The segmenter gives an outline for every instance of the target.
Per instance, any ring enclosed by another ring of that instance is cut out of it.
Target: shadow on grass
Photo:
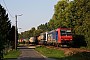
[[[82,52],[80,53],[81,52],[77,53],[71,56],[68,56],[60,58],[51,57],[49,58],[54,58],[58,60],[90,60],[90,52]]]
[[[2,60],[17,60],[17,58],[5,58]]]
[[[27,57],[24,57],[20,58],[13,58],[3,59],[6,60],[47,60],[44,58],[37,58]]]
[[[59,57],[57,58],[53,57],[49,57],[49,58],[53,58],[59,60],[90,60],[90,52],[80,52],[82,53],[78,53],[71,56],[61,57],[63,58]],[[26,57],[23,57],[19,58],[15,59],[17,58],[9,58],[11,59],[7,58],[9,59],[3,59],[6,60],[53,60],[51,59],[39,58]]]

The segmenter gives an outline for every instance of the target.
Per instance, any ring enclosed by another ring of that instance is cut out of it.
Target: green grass
[[[49,48],[43,47],[38,47],[34,50],[36,50],[42,54],[49,58],[54,58],[58,59],[64,57],[64,52],[59,50]]]
[[[90,60],[90,52],[80,52],[75,54],[71,56],[65,56],[63,51],[58,50],[51,48],[41,47],[37,47],[35,50],[39,52],[45,56],[49,58],[54,58],[58,60]]]
[[[20,54],[20,51],[18,50],[13,50],[11,51],[5,55],[4,56],[5,59],[14,58],[18,58]]]

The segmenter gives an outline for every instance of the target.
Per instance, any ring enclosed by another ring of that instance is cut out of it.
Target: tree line
[[[74,42],[78,47],[78,42],[80,46],[81,45],[83,44],[87,47],[90,48],[90,0],[75,0],[71,1],[67,0],[62,0],[58,1],[58,2],[54,7],[54,13],[52,17],[49,22],[47,22],[44,24],[39,25],[36,30],[35,27],[34,27],[27,31],[23,32],[22,31],[20,35],[19,33],[19,38],[30,38],[32,36],[36,36],[41,35],[39,34],[46,31],[50,31],[60,27],[71,28],[73,29],[72,32],[74,36]]]
[[[15,26],[11,26],[11,22],[8,17],[8,13],[7,15],[5,8],[4,10],[4,6],[3,8],[1,5],[0,3],[0,60],[3,60],[3,55],[7,53],[11,48],[11,50],[16,48],[14,47],[15,43],[14,45],[15,38]]]

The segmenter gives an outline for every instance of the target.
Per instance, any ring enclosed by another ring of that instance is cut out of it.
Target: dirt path
[[[45,60],[45,58],[38,53],[33,49],[20,49],[20,50],[22,53],[18,59],[21,60]]]
[[[21,53],[21,55],[16,59],[7,59],[10,60],[56,60],[54,59],[48,58],[42,55],[33,49],[20,49]]]

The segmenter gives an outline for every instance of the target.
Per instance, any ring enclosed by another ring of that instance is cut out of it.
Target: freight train
[[[35,37],[30,37],[29,41],[30,43],[31,44],[35,44],[35,39],[36,41]]]
[[[51,45],[60,46],[64,46],[65,45],[70,46],[71,45],[73,40],[72,29],[70,28],[58,28],[56,29],[48,32],[42,33],[41,33],[39,37],[41,37],[41,41],[40,39],[39,44]]]

